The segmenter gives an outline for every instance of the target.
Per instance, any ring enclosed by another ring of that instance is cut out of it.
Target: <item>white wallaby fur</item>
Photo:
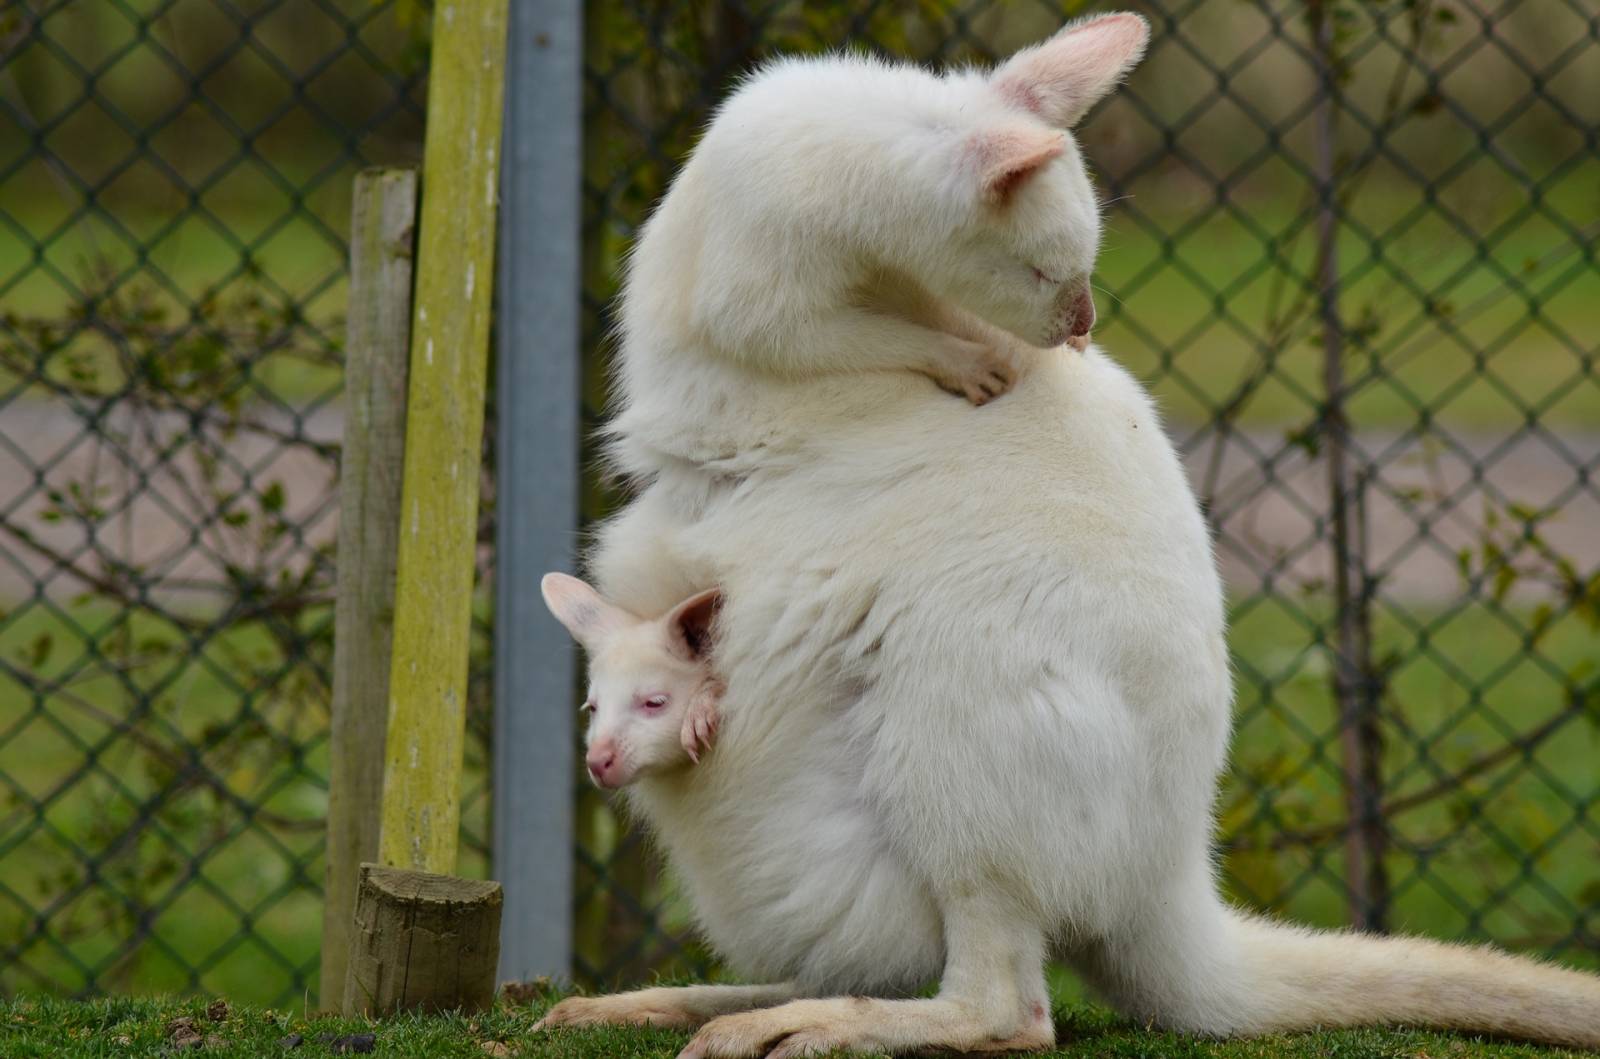
[[[632,260],[625,294],[619,412],[608,429],[616,465],[646,489],[600,536],[591,567],[605,596],[631,615],[659,615],[708,585],[723,589],[712,664],[726,685],[718,744],[698,765],[645,773],[627,790],[688,890],[707,939],[737,972],[773,987],[703,987],[564,1001],[545,1025],[638,1021],[702,1027],[684,1056],[794,1056],[833,1048],[999,1050],[1049,1047],[1053,1039],[1042,967],[1050,950],[1071,959],[1121,1011],[1164,1026],[1214,1035],[1402,1022],[1600,1047],[1600,979],[1483,949],[1306,931],[1229,910],[1215,891],[1212,801],[1229,734],[1231,697],[1221,592],[1205,524],[1146,393],[1098,349],[1043,348],[1088,332],[1087,283],[1098,241],[1097,205],[1068,127],[1113,86],[1142,53],[1148,29],[1137,15],[1112,15],[1075,24],[990,73],[930,73],[851,56],[781,62],[756,74],[725,104],[646,229]],[[937,977],[936,997],[905,998]]]

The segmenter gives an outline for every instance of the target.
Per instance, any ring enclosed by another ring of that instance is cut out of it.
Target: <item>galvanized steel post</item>
[[[567,634],[545,611],[537,585],[543,572],[574,566],[578,525],[580,412],[580,236],[582,8],[578,0],[514,0],[511,18],[502,181],[497,384],[497,539],[493,833],[494,875],[505,885],[500,979],[568,975],[571,961],[576,654]]]

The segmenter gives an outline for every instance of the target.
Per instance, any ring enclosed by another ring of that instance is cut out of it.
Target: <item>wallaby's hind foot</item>
[[[720,1016],[782,1003],[794,996],[795,990],[786,984],[761,986],[734,986],[714,985],[650,988],[624,993],[590,997],[571,997],[557,1003],[533,1028],[534,1032],[560,1027],[575,1028],[614,1025],[652,1026],[689,1030],[695,1029]]]
[[[1044,1004],[1035,1005],[1035,1016],[1019,1031],[1009,1016],[1000,1027],[974,1006],[936,998],[924,1000],[885,1000],[850,997],[797,1001],[777,1007],[718,1018],[706,1024],[679,1055],[679,1059],[795,1059],[837,1052],[925,1052],[992,1053],[1048,1050],[1054,1046],[1054,1028]]]

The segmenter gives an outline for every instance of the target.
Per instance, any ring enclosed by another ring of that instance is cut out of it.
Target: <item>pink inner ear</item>
[[[1011,104],[1027,110],[1056,125],[1070,127],[1122,77],[1142,56],[1149,37],[1148,25],[1140,15],[1121,13],[1092,18],[1068,27],[1041,44],[1018,53],[995,73],[994,86]]]
[[[721,601],[720,589],[711,589],[697,594],[677,605],[666,617],[666,623],[675,649],[691,660],[701,660],[710,650],[710,635]]]
[[[1064,146],[1062,134],[1050,130],[1034,129],[999,130],[973,140],[972,149],[977,155],[984,198],[992,204],[1002,205],[1010,201],[1017,191],[1030,177],[1063,152]]]

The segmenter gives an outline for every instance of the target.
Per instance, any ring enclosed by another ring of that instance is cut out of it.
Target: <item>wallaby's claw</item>
[[[710,681],[692,699],[681,723],[680,740],[683,747],[693,762],[698,763],[702,752],[710,749],[714,742],[720,718],[718,705],[723,688],[719,681]]]
[[[985,343],[961,340],[961,350],[932,377],[946,390],[964,397],[977,407],[1006,394],[1014,385],[1019,374],[1018,360],[1008,352]]]

